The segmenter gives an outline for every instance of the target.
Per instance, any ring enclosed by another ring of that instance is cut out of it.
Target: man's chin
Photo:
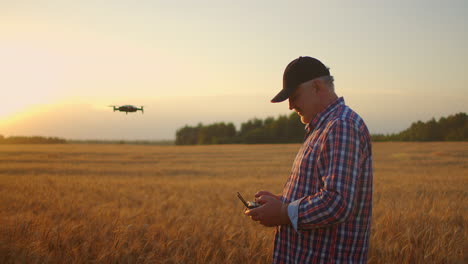
[[[303,123],[305,125],[309,123],[311,121],[307,121],[307,119],[303,116],[301,116],[301,123]]]

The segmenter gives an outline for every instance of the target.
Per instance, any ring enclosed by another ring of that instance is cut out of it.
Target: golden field
[[[288,175],[299,145],[142,146],[133,145],[4,145],[0,146],[0,263],[271,263],[274,229],[261,226],[243,215],[243,206],[235,195],[238,190],[250,201],[257,190],[268,190],[279,193]],[[369,263],[467,263],[468,203],[468,143],[374,143],[374,202]]]

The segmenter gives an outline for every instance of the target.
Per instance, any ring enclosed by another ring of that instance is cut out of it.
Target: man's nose
[[[294,108],[293,104],[290,99],[289,101],[288,99],[289,105],[289,110],[293,110]]]

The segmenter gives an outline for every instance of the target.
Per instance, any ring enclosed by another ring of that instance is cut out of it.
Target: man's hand
[[[261,204],[261,206],[253,209],[247,210],[244,213],[247,215],[251,216],[252,220],[257,221],[262,225],[270,227],[280,225],[285,225],[290,224],[289,217],[287,211],[288,203],[282,203],[277,196],[273,195],[270,192],[269,195],[266,194],[259,197],[256,201]]]
[[[279,200],[280,199],[280,195],[275,195],[267,191],[262,191],[264,190],[257,192],[255,195],[256,198],[258,198],[264,195],[266,195],[274,197]]]

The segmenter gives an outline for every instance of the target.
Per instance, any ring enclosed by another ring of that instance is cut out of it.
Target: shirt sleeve
[[[288,205],[288,216],[293,227],[296,232],[298,231],[298,213],[300,202],[305,198],[301,198],[292,202]]]
[[[324,227],[343,222],[350,216],[355,205],[356,195],[356,189],[359,173],[359,164],[360,142],[359,133],[355,124],[351,122],[343,120],[337,120],[330,129],[328,135],[321,153],[320,158],[324,168],[324,172],[322,176],[323,186],[320,191],[312,195],[304,197],[300,200],[298,208],[298,218],[297,223],[299,229],[308,229]]]

